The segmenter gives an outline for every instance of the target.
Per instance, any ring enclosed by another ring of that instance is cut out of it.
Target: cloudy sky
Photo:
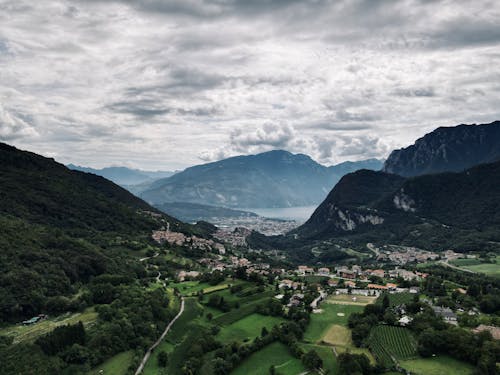
[[[500,118],[500,3],[496,1],[402,1],[352,0],[346,1],[298,0],[80,0],[0,0],[0,140],[55,158],[61,162],[92,166],[124,165],[149,169],[174,169],[239,154],[255,153],[277,148],[308,154],[323,164],[374,157],[386,157],[391,149],[405,146],[436,127],[467,123],[486,123]]]

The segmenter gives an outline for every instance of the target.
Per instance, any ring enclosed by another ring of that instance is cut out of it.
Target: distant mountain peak
[[[392,152],[384,165],[384,171],[408,177],[429,174],[445,172],[459,172],[476,165],[500,160],[500,120],[488,124],[474,125],[461,124],[453,127],[440,127],[420,138],[413,145]]]

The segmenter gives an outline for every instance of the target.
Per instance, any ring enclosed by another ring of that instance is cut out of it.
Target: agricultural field
[[[402,367],[416,375],[441,375],[445,374],[462,375],[470,375],[474,373],[474,367],[468,363],[462,362],[447,356],[438,356],[431,358],[423,358],[401,361],[400,363]]]
[[[34,341],[40,336],[49,332],[59,326],[78,323],[80,321],[87,327],[91,326],[97,319],[97,314],[92,307],[81,312],[75,313],[68,313],[55,317],[50,317],[37,323],[27,326],[20,324],[13,325],[0,329],[0,335],[13,337],[15,343]]]
[[[133,361],[134,357],[134,351],[127,351],[118,354],[109,359],[105,362],[89,372],[87,375],[106,375],[125,374],[129,368]]]
[[[335,304],[329,304],[327,300],[320,305],[322,312],[311,314],[311,320],[304,335],[304,340],[311,343],[319,342],[327,331],[332,325],[341,325],[346,326],[350,314],[354,312],[363,312],[363,306],[359,305]]]
[[[416,342],[410,331],[406,328],[383,325],[372,328],[369,340],[371,350],[379,361],[381,363],[387,367],[389,367],[396,361],[407,359],[417,356],[416,347]]]
[[[336,304],[348,304],[364,306],[368,304],[374,303],[377,299],[377,297],[372,296],[354,295],[340,294],[338,295],[334,295],[328,298],[327,303]]]
[[[199,291],[203,291],[205,294],[219,290],[227,289],[229,286],[229,282],[224,282],[220,284],[213,286],[207,283],[202,283],[198,281],[184,281],[186,282],[171,283],[167,286],[170,288],[177,288],[182,296],[192,296],[196,295]]]
[[[467,264],[462,265],[459,267],[467,269],[474,272],[488,274],[486,275],[500,277],[500,256],[495,257],[495,263],[491,263]]]
[[[352,346],[352,340],[351,333],[350,329],[344,326],[340,325],[332,325],[326,332],[321,341],[329,345],[336,346],[342,346],[347,347]]]
[[[275,342],[268,345],[259,351],[253,354],[245,360],[231,372],[231,375],[259,375],[268,374],[270,366],[274,364],[277,373],[285,375],[296,375],[300,374],[306,370],[301,361],[291,355],[288,348],[283,343]]]
[[[389,301],[389,302],[391,306],[395,306],[403,304],[408,304],[412,302],[415,295],[416,294],[406,293],[388,293]],[[384,294],[381,294],[376,303],[382,303],[383,298]]]
[[[261,335],[262,328],[265,327],[270,331],[274,325],[278,325],[285,320],[283,318],[268,316],[257,314],[251,314],[227,326],[222,327],[216,338],[222,342],[243,341],[252,339]]]

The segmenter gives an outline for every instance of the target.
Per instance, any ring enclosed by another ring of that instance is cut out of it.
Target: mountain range
[[[177,172],[165,171],[147,171],[135,169],[131,169],[126,167],[108,167],[100,169],[78,166],[73,164],[69,164],[66,166],[70,169],[102,176],[111,181],[122,186],[136,185],[153,182],[155,180],[171,176]]]
[[[496,121],[489,124],[473,125],[461,125],[453,127],[440,127],[416,141],[412,146],[393,151],[385,162],[383,171],[407,177],[451,171],[459,172],[476,165],[500,160],[500,121]]]
[[[393,152],[385,164],[384,171],[361,170],[344,176],[315,211],[306,223],[291,233],[295,238],[308,241],[345,238],[362,243],[373,241],[389,243],[400,243],[428,248],[452,247],[461,250],[500,249],[500,161],[483,164],[483,161],[498,160],[500,149],[491,145],[500,144],[500,121],[488,125],[468,126],[461,125],[454,128],[438,128],[408,148]],[[411,175],[431,170],[433,173],[416,176]],[[385,171],[399,171],[402,176]],[[468,169],[464,168],[475,163],[480,164]],[[477,142],[487,146],[480,148]],[[470,144],[465,145],[465,140],[469,140]],[[460,144],[462,152],[457,152]],[[436,173],[442,169],[447,172]]]
[[[170,177],[156,181],[150,185],[147,190],[140,193],[140,197],[152,204],[160,204],[168,202],[184,202],[236,208],[268,208],[302,206],[317,204],[322,201],[330,190],[344,174],[358,169],[365,168],[378,170],[382,168],[383,164],[381,160],[373,159],[356,162],[350,162],[328,167],[319,164],[306,155],[302,154],[294,154],[280,149],[255,155],[238,156],[211,163],[191,167]]]
[[[138,244],[139,239],[146,244],[150,241],[151,231],[166,225],[179,232],[200,234],[201,229],[184,223],[160,212],[126,190],[101,176],[72,170],[50,159],[0,143],[0,286],[0,321],[14,321],[38,314],[54,296],[71,296],[75,291],[75,285],[88,282],[92,278],[105,273],[121,273],[134,276],[138,270],[134,269],[130,260],[132,243]]]

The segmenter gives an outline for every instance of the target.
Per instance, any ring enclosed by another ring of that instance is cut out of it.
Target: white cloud
[[[488,122],[500,118],[499,99],[500,34],[497,26],[500,22],[500,4],[487,1],[429,1],[409,0],[383,2],[368,0],[331,2],[283,0],[264,2],[237,0],[214,2],[199,0],[180,1],[140,0],[50,0],[39,2],[24,0],[0,0],[0,136],[4,140],[34,151],[57,156],[60,161],[100,167],[130,163],[146,169],[175,169],[205,160],[215,160],[240,153],[252,153],[278,148],[305,153],[326,164],[370,157],[386,157],[392,148],[404,146],[438,126],[472,122]]]

